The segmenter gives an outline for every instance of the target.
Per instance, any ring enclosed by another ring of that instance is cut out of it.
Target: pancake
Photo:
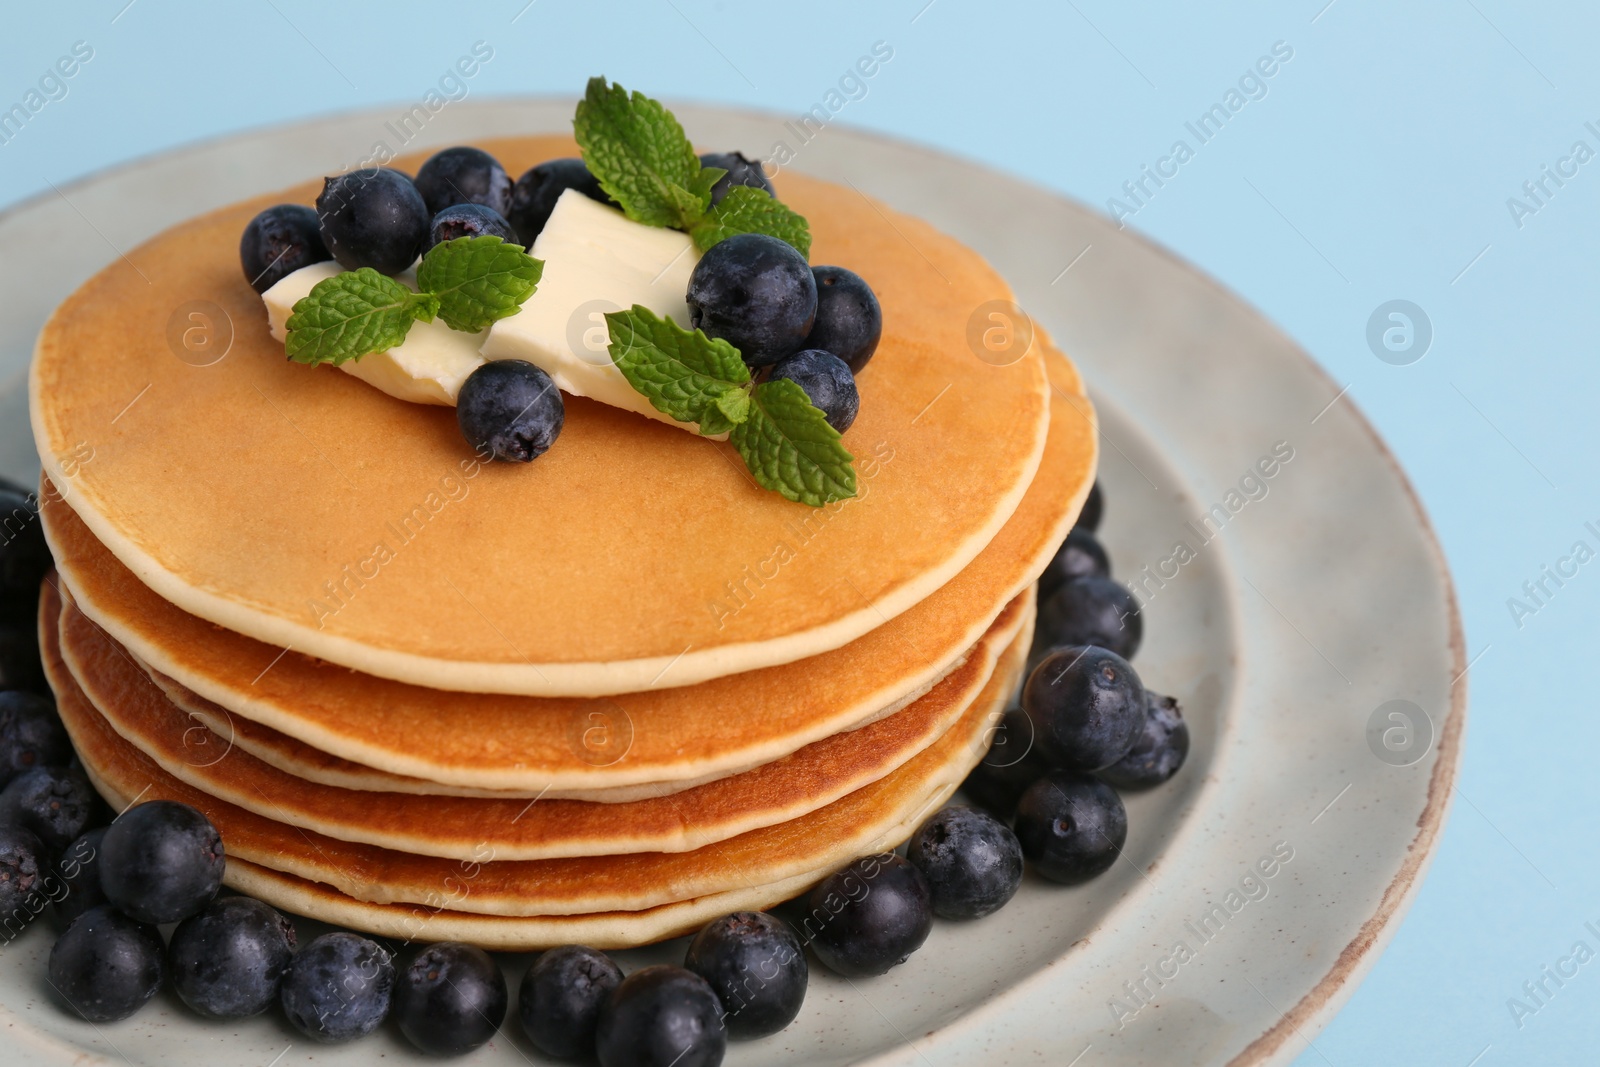
[[[63,461],[91,445],[93,462],[73,462],[70,502],[102,543],[162,598],[225,628],[371,675],[454,691],[590,697],[689,684],[816,656],[851,642],[922,601],[963,570],[1005,526],[1037,471],[1051,415],[1042,344],[1001,367],[975,355],[967,336],[984,305],[1013,298],[1004,280],[968,247],[849,189],[786,173],[779,192],[812,223],[814,262],[846,264],[872,282],[884,309],[885,336],[860,381],[861,413],[844,442],[857,455],[859,498],[813,510],[756,487],[730,446],[570,395],[560,441],[534,464],[478,464],[463,442],[452,410],[400,402],[335,369],[292,365],[266,330],[263,307],[238,270],[238,237],[254,213],[272,202],[312,202],[318,182],[209,213],[169,230],[115,261],[62,303],[40,334],[30,376],[30,405],[37,449],[52,480],[64,485]],[[231,346],[222,360],[201,368],[176,357],[168,339],[175,312],[203,300],[232,322]],[[569,138],[544,136],[487,143],[511,171],[575,151]],[[1075,507],[1070,492],[1053,502],[1063,514]]]
[[[165,602],[117,561],[54,492],[44,492],[44,524],[60,573],[79,607],[169,685],[169,696],[203,721],[219,725],[231,719],[248,749],[250,721],[275,730],[249,751],[300,777],[341,787],[430,792],[428,781],[474,795],[497,792],[585,798],[640,799],[760,766],[832,734],[868,723],[927,691],[989,627],[1003,605],[1032,584],[1064,538],[1094,478],[1096,426],[1076,371],[1063,357],[1047,362],[1055,392],[1047,452],[1019,510],[978,558],[931,597],[846,647],[808,660],[681,688],[614,697],[605,706],[579,700],[439,692],[363,675],[221,629]],[[598,709],[632,735],[626,757],[611,763],[574,739]]]
[[[824,739],[774,763],[670,796],[614,805],[555,799],[488,799],[359,792],[302,781],[230,745],[228,737],[197,726],[108,636],[67,602],[60,616],[60,646],[67,669],[98,712],[126,740],[170,774],[197,789],[249,811],[342,840],[450,859],[481,860],[486,848],[500,861],[650,852],[682,852],[805,815],[887,775],[938,740],[971,705],[1000,664],[1014,675],[1031,639],[1032,602],[1019,597],[977,645],[961,666],[909,707],[862,729]]]

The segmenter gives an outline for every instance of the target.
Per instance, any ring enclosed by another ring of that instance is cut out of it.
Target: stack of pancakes
[[[58,310],[41,336],[32,372],[32,421],[46,476],[44,522],[58,564],[39,619],[48,673],[85,769],[113,806],[166,797],[200,807],[223,833],[230,885],[287,910],[387,936],[528,949],[575,941],[613,948],[679,935],[720,914],[788,900],[852,858],[898,845],[961,784],[1018,683],[1033,627],[1033,583],[1068,530],[1094,477],[1096,424],[1075,369],[1040,335],[1010,351],[973,340],[1012,296],[1002,279],[966,247],[847,188],[784,175],[778,193],[812,222],[814,262],[847,265],[873,284],[884,307],[885,338],[860,378],[861,414],[844,441],[857,457],[858,497],[815,510],[756,487],[729,446],[578,397],[567,397],[566,426],[552,450],[531,465],[481,464],[462,441],[451,410],[404,404],[332,369],[288,364],[237,264],[238,234],[264,205],[313,200],[315,184],[219,211],[158,236],[91,280]],[[484,144],[513,171],[575,151],[567,138],[530,138]]]

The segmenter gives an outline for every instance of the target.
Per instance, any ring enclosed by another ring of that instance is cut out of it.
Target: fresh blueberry
[[[496,236],[508,243],[519,244],[518,238],[510,225],[500,214],[489,208],[476,204],[459,204],[445,208],[434,216],[425,245],[424,252],[439,244],[463,237]]]
[[[816,266],[813,271],[817,292],[817,309],[814,324],[804,346],[832,352],[846,363],[853,374],[859,374],[874,354],[881,337],[883,321],[881,307],[872,289],[860,276],[844,268],[833,266]]]
[[[1121,760],[1132,748],[1144,728],[1147,695],[1135,669],[1117,654],[1095,646],[1056,648],[1030,674],[1023,690],[1022,706],[1031,721],[1042,753],[1053,765],[1081,771],[1097,771]]]
[[[1019,804],[1015,828],[1024,855],[1042,877],[1064,884],[1076,884],[1096,877],[1112,865],[1126,840],[1127,818],[1123,803],[1114,788],[1090,776],[1065,769],[1053,771],[1030,787]]]
[[[484,950],[468,944],[452,942],[430,945],[420,950],[398,974],[394,991],[394,1008],[402,1033],[421,1051],[434,1055],[459,1055],[481,1047],[495,1035],[506,1015],[508,1000],[507,984],[498,964]]]
[[[563,158],[548,161],[528,170],[515,182],[509,211],[506,216],[520,237],[519,243],[531,249],[533,242],[542,231],[563,191],[573,189],[593,200],[605,204],[613,204],[611,197],[602,190],[599,183],[580,158]]]
[[[52,557],[45,539],[36,497],[0,488],[0,599],[22,598],[29,601],[37,597],[43,580],[53,565]]]
[[[1075,522],[1075,528],[1085,529],[1092,533],[1097,531],[1103,516],[1104,499],[1100,484],[1097,479],[1092,485],[1085,501]]]
[[[280,999],[286,1018],[295,1028],[320,1043],[333,1044],[347,1042],[365,1036],[380,1027],[390,1010],[396,973],[391,954],[376,943],[349,932],[340,931],[320,935],[292,957],[280,986]]]
[[[182,921],[173,932],[168,949],[168,967],[175,988],[182,1000],[201,1016],[218,1019],[242,1018],[261,1014],[278,999],[282,978],[294,954],[296,937],[293,925],[269,905],[241,895],[217,898],[200,913]]]
[[[247,225],[240,242],[240,258],[245,278],[256,292],[263,293],[289,274],[311,264],[333,258],[321,234],[317,211],[302,205],[284,204],[265,209]]]
[[[385,168],[367,168],[328,178],[317,202],[320,232],[334,258],[349,270],[368,266],[391,276],[411,267],[426,240],[432,214],[411,179],[399,171]]]
[[[512,187],[511,180],[499,162],[486,152],[470,146],[459,146],[443,150],[430,157],[418,171],[414,184],[424,201],[430,214],[436,216],[446,208],[460,204],[482,205],[503,217],[510,210]]]
[[[1037,742],[1031,719],[1018,706],[1007,710],[996,730],[985,758],[969,773],[961,788],[968,797],[1000,818],[1010,820],[1021,796],[1031,784],[1052,768]]]
[[[930,886],[921,871],[900,856],[890,853],[863,857],[819,883],[810,894],[806,929],[819,960],[845,978],[880,975],[908,959],[924,942],[931,931],[933,916]]]
[[[224,846],[216,829],[202,813],[186,804],[158,799],[129,809],[112,823],[102,842],[100,869],[102,886],[111,902],[130,916],[149,923],[177,922],[199,912],[218,894],[225,866]]]
[[[59,933],[72,921],[92,908],[109,903],[100,882],[99,860],[106,828],[99,827],[83,833],[65,849],[55,867],[54,876],[61,881],[52,894],[54,898],[53,921]]]
[[[607,998],[601,1010],[596,1033],[596,1049],[602,1067],[719,1067],[726,1051],[727,1035],[721,1020],[723,1008],[707,981],[684,968],[655,964],[630,974]]]
[[[164,980],[164,947],[157,927],[130,918],[106,904],[85,912],[72,922],[56,941],[49,956],[48,971],[50,984],[70,1008],[89,1021],[96,1023],[117,1021],[131,1016],[157,993]]]
[[[73,747],[51,700],[38,694],[21,691],[0,691],[0,787],[4,787],[18,774],[42,766],[67,764],[73,756]]]
[[[859,411],[859,396],[854,377],[841,359],[827,351],[807,349],[783,359],[773,367],[770,377],[788,379],[800,386],[815,407],[822,411],[829,425],[842,434],[852,425]]]
[[[1081,527],[1073,527],[1038,580],[1038,597],[1045,600],[1067,583],[1076,579],[1089,577],[1110,578],[1110,561],[1104,548],[1092,533]]]
[[[733,344],[750,367],[769,366],[800,350],[814,324],[817,306],[817,285],[806,258],[783,240],[763,234],[739,234],[719,242],[703,255],[692,272],[687,294],[691,326]]]
[[[806,994],[809,970],[802,944],[793,929],[781,919],[759,912],[740,912],[712,921],[695,936],[687,951],[685,967],[707,981],[725,1009],[724,1023],[731,1038],[756,1038],[780,1032],[797,1017]]]
[[[1189,750],[1189,732],[1177,699],[1147,691],[1147,711],[1142,731],[1129,752],[1117,762],[1096,772],[1098,777],[1119,789],[1133,790],[1149,788],[1167,781],[1182,767]]]
[[[748,158],[739,152],[702,154],[699,158],[702,166],[719,168],[728,172],[711,187],[711,205],[717,205],[734,186],[745,186],[760,189],[770,196],[776,195],[771,181],[766,174],[762,163]]]
[[[931,892],[934,913],[946,919],[972,919],[992,914],[1010,901],[1020,886],[1023,873],[1023,858],[1020,844],[1011,829],[987,813],[968,808],[952,807],[943,809],[925,822],[911,840],[907,858],[926,876]]]
[[[1111,650],[1130,660],[1137,651],[1142,640],[1142,614],[1139,604],[1127,588],[1110,578],[1090,576],[1068,581],[1040,602],[1034,641],[1035,649],[1094,644]]]
[[[472,372],[461,387],[457,401],[457,422],[466,441],[481,455],[518,462],[530,462],[548,450],[559,435],[564,423],[564,402],[560,392],[546,372],[531,363],[519,360],[489,361]]]
[[[44,675],[37,635],[37,623],[20,622],[0,626],[0,690],[23,690],[45,695],[50,691]]]
[[[42,901],[48,898],[41,892],[47,888],[43,874],[47,866],[43,845],[33,833],[16,825],[0,825],[0,935],[9,941],[26,926],[43,906]]]
[[[544,952],[524,976],[519,989],[518,1016],[526,1036],[540,1052],[560,1060],[591,1057],[595,1046],[595,1031],[603,1003],[624,978],[620,969],[606,954],[585,946],[567,945]]]
[[[93,791],[81,776],[65,767],[36,767],[15,776],[0,794],[0,824],[16,824],[32,832],[52,855],[60,853],[86,829],[92,810]]]

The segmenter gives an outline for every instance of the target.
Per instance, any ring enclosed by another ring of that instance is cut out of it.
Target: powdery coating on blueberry
[[[268,208],[253,218],[240,237],[240,259],[244,277],[257,293],[263,293],[287,275],[308,265],[333,258],[322,236],[316,211],[303,205],[284,204]]]
[[[816,283],[805,257],[781,239],[761,234],[739,234],[715,244],[695,265],[686,296],[692,326],[714,339],[724,339],[738,349],[747,366],[760,367],[771,365],[800,350],[814,323],[817,304]]]
[[[1146,694],[1136,671],[1123,658],[1103,648],[1089,646],[1057,649],[1044,658],[1029,676],[1024,688],[1022,706],[1032,723],[1039,746],[1054,765],[1082,771],[1094,771],[1109,766],[1127,754],[1143,729],[1146,712]]]
[[[960,789],[967,797],[1003,820],[1008,820],[1014,815],[1018,801],[1026,789],[1052,768],[1036,741],[1034,728],[1020,707],[1007,710],[991,740],[989,752],[970,773]]]
[[[38,515],[37,499],[30,494],[7,489],[0,489],[0,555],[0,599],[18,598],[30,602],[38,597],[41,583],[54,563]]]
[[[1108,649],[1129,660],[1135,655],[1142,641],[1142,612],[1135,597],[1121,584],[1109,578],[1090,576],[1065,583],[1040,603],[1034,647],[1056,647],[1095,645]]]
[[[529,462],[546,452],[559,435],[564,423],[564,402],[560,392],[546,372],[531,363],[520,360],[498,360],[479,366],[464,382],[457,399],[457,422],[467,443],[481,455],[518,462]]]
[[[1067,583],[1076,579],[1089,577],[1110,578],[1111,572],[1108,554],[1092,532],[1076,526],[1071,530],[1038,580],[1038,594],[1041,599],[1047,598]]]
[[[324,188],[316,203],[321,235],[334,258],[349,271],[368,266],[391,276],[410,267],[422,250],[432,215],[411,179],[399,171],[386,168],[366,168],[326,179]]]
[[[35,624],[23,623],[0,626],[0,690],[23,690],[42,694],[50,692],[43,673]]]
[[[101,883],[109,900],[122,911],[141,921],[157,923],[177,922],[199,912],[218,894],[225,866],[224,846],[214,826],[194,807],[160,799],[133,807],[114,821],[103,839],[100,863]]]
[[[0,824],[13,824],[23,827],[35,835],[50,853],[59,853],[86,829],[93,808],[94,794],[85,779],[64,767],[37,767],[15,776],[0,794]]]
[[[1147,712],[1143,728],[1130,751],[1116,763],[1097,772],[1098,777],[1119,789],[1134,790],[1150,788],[1169,780],[1183,765],[1189,750],[1189,731],[1176,698],[1147,691]]]
[[[50,953],[48,972],[51,986],[68,1007],[90,1022],[110,1022],[127,1018],[149,1001],[162,986],[165,973],[162,938],[155,926],[135,921],[107,905],[89,910],[72,922],[57,940]]]
[[[6,786],[18,775],[34,768],[68,763],[73,756],[73,747],[51,699],[36,694],[20,691],[0,692],[0,788]]]
[[[710,188],[712,206],[721,202],[730,190],[736,186],[745,186],[760,189],[775,198],[775,190],[760,161],[750,159],[739,152],[701,154],[699,158],[703,167],[716,167],[728,172]]]
[[[14,937],[34,917],[35,909],[29,906],[43,889],[42,868],[44,864],[43,847],[37,837],[26,829],[12,825],[0,826],[0,929],[6,937]]]
[[[433,217],[424,251],[431,250],[435,245],[463,237],[497,236],[507,243],[516,244],[520,243],[511,225],[497,212],[481,205],[464,203],[445,208]]]
[[[648,966],[628,976],[605,1001],[597,1026],[596,1049],[601,1067],[719,1067],[725,1054],[728,1035],[721,1021],[722,1006],[706,980],[683,968],[666,965]]]
[[[932,928],[931,891],[923,874],[906,860],[891,853],[864,857],[830,876],[813,889],[808,901],[809,912],[802,926],[814,952],[828,968],[848,978],[883,974],[903,962],[924,943]]]
[[[298,1030],[320,1043],[331,1044],[351,1041],[377,1030],[389,1013],[396,974],[391,955],[379,945],[355,934],[341,931],[321,935],[295,955],[282,979],[280,998],[286,1019]]]
[[[1103,517],[1104,498],[1100,483],[1096,480],[1092,485],[1073,527],[1085,529],[1092,533],[1097,531]]]
[[[108,903],[99,877],[99,861],[107,827],[99,827],[87,831],[71,843],[60,856],[52,875],[60,884],[47,887],[47,894],[55,901],[52,911],[53,921],[59,933],[72,921],[89,909]]]
[[[829,425],[842,434],[853,424],[859,412],[860,400],[854,377],[844,362],[830,352],[818,350],[803,350],[777,363],[771,371],[771,378],[784,378],[795,382],[807,395],[813,405],[822,411]]]
[[[874,354],[881,338],[883,322],[881,307],[871,287],[856,273],[838,266],[816,266],[813,270],[817,291],[817,311],[813,327],[805,342],[805,347],[825,350],[834,354],[845,362],[853,374],[859,374]]]
[[[1009,902],[1021,885],[1024,858],[1016,834],[992,816],[969,808],[951,807],[938,812],[919,829],[910,842],[908,858],[928,879],[935,913],[946,919],[973,919],[991,914]]]
[[[803,945],[794,930],[781,919],[759,912],[740,912],[712,921],[695,936],[687,951],[685,967],[706,980],[724,1007],[724,1023],[731,1038],[746,1039],[775,1034],[789,1025],[798,1016],[807,990],[809,971]]]
[[[1110,786],[1088,775],[1068,770],[1055,770],[1037,782],[1022,796],[1014,827],[1025,857],[1042,877],[1064,884],[1077,884],[1096,877],[1113,865],[1127,837],[1127,814],[1120,798]]]
[[[604,953],[586,946],[568,945],[544,952],[526,973],[519,988],[518,1017],[527,1037],[539,1051],[559,1059],[577,1059],[594,1054],[596,1028],[603,1003],[624,979],[620,968]]]
[[[613,205],[614,201],[602,190],[598,181],[580,158],[561,158],[542,163],[525,172],[515,183],[507,218],[518,234],[522,245],[530,249],[547,222],[561,194],[570,188],[599,203]]]
[[[508,1003],[507,984],[498,964],[481,948],[452,941],[422,948],[398,975],[394,995],[394,1010],[402,1032],[415,1047],[432,1055],[459,1055],[483,1046],[494,1036],[505,1016]]]
[[[181,922],[173,932],[168,951],[168,964],[173,983],[181,999],[200,1015],[216,1019],[249,1017],[262,1013],[278,999],[281,981],[294,954],[296,935],[291,922],[267,904],[240,895],[215,899],[204,911]]]
[[[414,183],[431,214],[436,215],[447,207],[463,203],[481,205],[502,216],[510,209],[512,188],[511,180],[499,162],[487,152],[471,146],[457,146],[440,151],[428,159],[418,171]]]

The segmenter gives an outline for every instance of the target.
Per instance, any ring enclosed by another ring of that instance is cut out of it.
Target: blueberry
[[[881,337],[883,321],[881,307],[872,289],[860,276],[844,268],[833,266],[816,266],[813,271],[817,292],[817,309],[814,324],[805,342],[805,348],[817,348],[833,353],[848,365],[853,374],[859,374],[874,354]]]
[[[925,941],[931,930],[933,917],[930,888],[924,875],[906,860],[892,853],[863,857],[824,880],[811,892],[806,926],[813,950],[824,964],[840,975],[851,977],[880,975],[908,959]]]
[[[1038,744],[1032,722],[1018,706],[1007,710],[984,758],[970,773],[961,788],[968,797],[1000,818],[1010,820],[1021,796],[1031,784],[1052,768]]]
[[[844,362],[830,352],[808,349],[783,359],[773,367],[770,377],[788,379],[800,386],[815,407],[822,411],[829,425],[842,434],[852,425],[859,411],[859,394],[852,374]]]
[[[51,700],[38,694],[21,691],[0,691],[0,788],[4,786],[20,773],[42,766],[67,764],[73,756],[73,747]]]
[[[424,253],[435,245],[462,237],[495,236],[508,243],[519,244],[518,238],[510,225],[501,215],[489,208],[476,204],[458,204],[444,209],[434,216],[425,245]]]
[[[112,903],[131,916],[145,922],[176,922],[200,912],[216,895],[224,873],[225,857],[222,840],[211,822],[195,808],[174,801],[158,800],[133,807],[114,820],[103,839],[100,864],[102,886]]]
[[[33,833],[16,825],[0,825],[0,935],[9,941],[26,926],[43,906],[45,883],[44,872],[48,865],[41,842]]]
[[[630,974],[607,998],[601,1010],[596,1033],[596,1047],[601,1067],[719,1067],[726,1051],[727,1034],[721,1022],[722,1005],[706,980],[684,968],[655,964]]]
[[[943,809],[924,823],[911,840],[907,858],[926,876],[931,892],[934,913],[946,919],[972,919],[992,914],[1010,901],[1020,886],[1023,873],[1023,858],[1020,844],[1011,829],[987,813],[968,808],[952,807]]]
[[[759,912],[740,912],[710,922],[694,938],[687,951],[685,967],[707,981],[725,1009],[724,1023],[731,1038],[756,1038],[780,1032],[797,1017],[806,994],[809,970],[802,944],[793,929],[781,919]]]
[[[240,258],[245,278],[256,292],[263,293],[289,274],[311,264],[331,259],[332,255],[323,239],[316,211],[303,205],[284,204],[265,209],[247,225],[240,240]]]
[[[1088,577],[1109,578],[1111,572],[1109,559],[1104,548],[1092,533],[1082,527],[1073,527],[1038,580],[1038,595],[1041,600],[1046,599],[1070,581]]]
[[[286,1017],[295,1028],[322,1044],[346,1043],[377,1030],[389,1013],[396,974],[390,953],[376,943],[349,932],[340,931],[321,935],[295,954],[282,978],[279,997]]]
[[[37,597],[43,580],[53,565],[52,557],[45,539],[36,496],[0,488],[0,599],[20,598],[30,600]]]
[[[1096,645],[1111,650],[1130,660],[1137,651],[1142,640],[1142,613],[1137,601],[1125,587],[1110,578],[1090,576],[1068,581],[1040,602],[1034,642],[1035,649],[1081,645]]]
[[[51,854],[59,853],[86,829],[92,810],[93,791],[82,777],[64,767],[36,767],[15,776],[0,794],[0,824],[10,823],[21,826],[34,834]]]
[[[805,257],[781,239],[761,234],[739,234],[717,243],[702,256],[691,275],[687,296],[691,326],[733,344],[750,367],[768,366],[801,349],[814,324],[817,306],[817,285]]]
[[[159,931],[152,925],[134,920],[106,904],[85,912],[72,922],[56,941],[49,956],[48,971],[50,984],[70,1008],[92,1023],[111,1022],[129,1017],[154,996],[164,981],[164,948]]]
[[[269,905],[241,895],[217,898],[201,912],[182,921],[172,933],[167,960],[174,987],[183,1001],[198,1014],[213,1019],[247,1018],[261,1013],[278,1000],[281,980],[294,954],[296,935],[292,924]]]
[[[570,945],[556,948],[542,954],[521,980],[517,1014],[527,1037],[540,1052],[558,1059],[588,1058],[594,1053],[597,1022],[605,1000],[621,983],[624,975],[606,954],[586,946]]]
[[[401,172],[385,168],[368,168],[328,178],[316,202],[321,234],[334,258],[350,271],[368,266],[391,276],[407,269],[416,260],[426,239],[432,214],[411,179]]]
[[[1123,802],[1112,787],[1090,776],[1065,769],[1053,771],[1030,787],[1019,804],[1015,828],[1024,855],[1042,877],[1064,884],[1076,884],[1096,877],[1112,865],[1126,840],[1127,818]]]
[[[394,1008],[402,1033],[421,1051],[435,1055],[459,1055],[481,1047],[494,1036],[506,1015],[508,1000],[507,984],[498,964],[484,950],[468,944],[452,942],[430,945],[420,950],[397,976],[394,992]]]
[[[711,204],[716,206],[736,186],[746,186],[759,189],[775,197],[775,190],[761,162],[749,159],[740,152],[708,153],[699,156],[702,166],[719,168],[728,172],[711,187]]]
[[[472,372],[461,387],[457,401],[457,422],[466,441],[481,455],[518,462],[530,462],[548,450],[559,435],[564,423],[564,402],[560,392],[546,372],[531,363],[519,360],[489,361]]]
[[[1022,705],[1032,724],[1043,755],[1055,765],[1081,771],[1095,771],[1114,764],[1128,753],[1144,728],[1146,693],[1136,671],[1123,658],[1103,648],[1088,646],[1055,649],[1032,671],[1024,687]]]
[[[1104,499],[1100,484],[1097,479],[1092,485],[1085,501],[1075,522],[1075,528],[1085,529],[1092,533],[1097,531],[1103,516]]]
[[[503,217],[511,208],[512,181],[499,162],[486,152],[470,146],[459,146],[443,150],[430,157],[418,171],[414,184],[426,204],[429,214],[435,216],[446,208],[460,204],[482,205]]]
[[[564,158],[547,161],[526,171],[515,183],[510,206],[506,216],[520,237],[520,243],[529,249],[542,231],[562,193],[571,188],[593,200],[605,204],[615,204],[610,196],[602,190],[598,181],[580,158]]]
[[[23,690],[44,695],[50,691],[44,675],[37,635],[37,623],[19,622],[0,626],[0,690]]]
[[[61,883],[50,895],[54,898],[53,921],[58,931],[64,930],[71,921],[92,908],[109,903],[100,882],[99,860],[106,828],[100,827],[86,831],[76,839],[64,850],[56,864],[54,875]]]
[[[1176,699],[1147,691],[1147,710],[1142,730],[1130,751],[1117,762],[1095,773],[1099,778],[1120,789],[1133,790],[1149,788],[1167,781],[1182,767],[1189,750],[1189,732]]]

